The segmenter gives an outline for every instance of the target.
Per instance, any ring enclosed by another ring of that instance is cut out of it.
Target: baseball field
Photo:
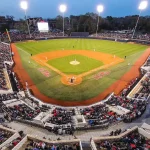
[[[148,46],[131,43],[125,43],[109,41],[102,40],[86,39],[56,39],[52,40],[36,41],[20,42],[12,45],[15,54],[14,58],[16,62],[14,69],[18,75],[22,84],[28,83],[29,88],[33,90],[33,93],[41,98],[48,98],[44,101],[51,102],[51,100],[57,100],[57,102],[63,103],[67,102],[70,103],[77,102],[81,103],[89,99],[92,99],[105,92],[109,88],[118,94],[122,88],[128,84],[132,78],[121,78],[126,74],[132,69],[136,68],[138,70],[136,63],[137,63],[144,54],[143,59],[146,59],[147,55],[144,55],[148,48]],[[118,84],[112,87],[110,87],[118,81],[122,81],[124,85]],[[133,78],[138,74],[133,72]],[[70,82],[71,78],[73,78],[73,83]],[[43,97],[38,96],[41,94]],[[34,91],[36,87],[36,91]]]

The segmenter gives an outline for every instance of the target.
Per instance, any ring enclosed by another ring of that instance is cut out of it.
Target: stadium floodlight
[[[67,6],[63,4],[59,6],[60,13],[61,12],[63,13],[66,12],[67,8]]]
[[[146,0],[143,1],[142,0],[139,6],[139,10],[143,10],[147,8],[148,4],[148,1]]]
[[[28,5],[27,1],[21,1],[20,5],[23,10],[27,10],[28,9]]]
[[[29,36],[31,38],[30,30],[27,18],[27,16],[26,12],[28,8],[28,4],[27,1],[21,1],[20,6],[25,12],[25,19],[27,24]]]
[[[104,8],[103,5],[98,5],[97,8],[97,12],[99,13],[103,12]]]
[[[103,5],[99,5],[97,6],[98,18],[97,24],[96,35],[97,38],[97,34],[99,25],[99,18],[101,11],[102,13],[104,9]]]
[[[68,7],[64,4],[62,4],[59,6],[59,10],[62,14],[63,12],[63,37],[64,35],[64,13],[66,12],[67,8]]]
[[[137,21],[133,32],[132,38],[133,40],[136,30],[140,17],[140,16],[142,12],[142,10],[145,10],[146,9],[148,5],[148,1],[146,0],[142,0],[144,1],[141,1],[138,8],[140,11],[140,13],[139,13]]]

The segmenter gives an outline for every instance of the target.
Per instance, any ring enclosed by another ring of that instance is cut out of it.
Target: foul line
[[[94,69],[87,72],[83,73],[77,76],[79,77],[83,77],[93,73],[99,70],[108,68],[109,67],[124,61],[125,60],[118,60],[116,61],[111,63],[100,67]]]
[[[31,54],[19,47],[17,47],[18,49],[31,56]]]

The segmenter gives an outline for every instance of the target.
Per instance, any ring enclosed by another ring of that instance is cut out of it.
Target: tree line
[[[90,34],[95,33],[97,24],[98,16],[99,18],[99,32],[106,30],[111,30],[109,31],[115,30],[113,31],[120,30],[133,30],[135,26],[138,16],[138,15],[127,16],[123,17],[116,17],[108,16],[104,18],[101,17],[94,13],[87,13],[83,15],[74,16],[76,15],[70,15],[70,17],[65,17],[65,31],[68,32],[89,32]],[[6,28],[10,29],[11,28],[15,29],[16,28],[21,31],[26,29],[26,24],[24,19],[19,19],[20,25],[16,27],[15,25],[17,21],[15,21],[13,16],[6,16],[6,23],[3,23],[0,19],[0,32],[1,32],[5,31],[5,27]],[[149,33],[150,31],[150,16],[140,16],[139,25],[138,23],[137,31],[139,31],[143,33]],[[52,18],[44,19],[44,20],[48,21],[51,29],[58,29],[62,30],[62,26],[63,20],[62,16],[57,16],[56,18],[50,19]],[[53,20],[53,23],[51,23],[51,20]]]
[[[138,15],[127,16],[123,17],[116,17],[108,16],[105,18],[103,18],[94,13],[86,13],[85,15],[75,16],[71,15],[68,19],[68,17],[65,18],[66,30],[70,30],[72,32],[89,32],[90,34],[95,33],[97,24],[98,16],[99,18],[99,31],[97,32],[100,32],[104,30],[116,31],[119,30],[133,30],[135,26],[138,16]],[[138,24],[137,31],[139,31],[145,33],[149,33],[150,31],[150,16],[140,16],[140,19]],[[56,27],[60,29],[62,29],[62,19],[64,19],[60,16],[57,16],[56,21]]]

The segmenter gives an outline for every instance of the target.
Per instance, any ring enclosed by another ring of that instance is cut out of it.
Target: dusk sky
[[[66,12],[65,16],[73,15],[77,15],[84,14],[87,12],[96,12],[96,6],[99,4],[103,4],[105,8],[103,14],[102,12],[101,16],[105,17],[109,15],[117,17],[129,15],[132,15],[139,14],[138,6],[141,0],[28,0],[29,4],[29,8],[27,12],[27,15],[34,17],[53,18],[57,16],[57,15],[61,15],[61,14],[58,9],[58,6],[63,3],[63,4],[67,4],[68,8],[67,12]],[[22,9],[21,11],[20,5],[20,1],[22,0],[0,0],[0,16],[3,15],[13,15],[16,19],[25,17],[24,16],[24,13]],[[150,1],[147,9],[142,12],[142,15],[150,15]]]

